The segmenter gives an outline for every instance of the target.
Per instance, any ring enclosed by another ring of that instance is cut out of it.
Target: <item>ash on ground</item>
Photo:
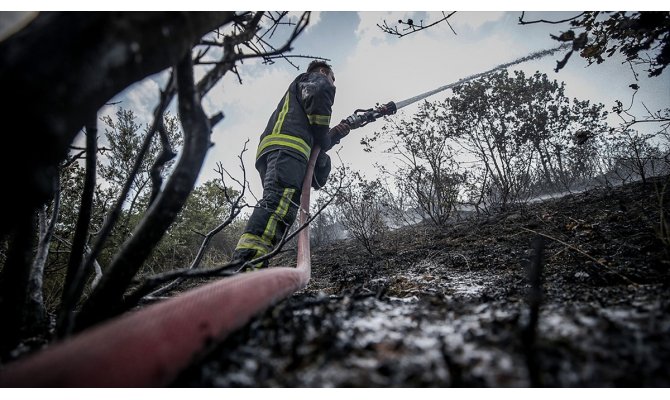
[[[421,225],[396,230],[380,245],[377,257],[372,257],[353,241],[341,241],[313,249],[311,281],[307,288],[265,311],[196,362],[172,384],[181,387],[663,387],[670,386],[670,270],[670,250],[659,223],[670,207],[660,202],[659,189],[668,178],[660,178],[645,185],[635,183],[616,188],[594,190],[530,205],[489,218],[459,222],[442,229]],[[544,241],[540,304],[534,324],[528,268],[532,264],[531,241],[540,236]],[[295,261],[292,254],[272,263],[285,266]]]

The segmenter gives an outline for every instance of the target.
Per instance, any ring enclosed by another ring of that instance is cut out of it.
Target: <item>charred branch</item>
[[[205,75],[197,85],[198,91],[203,98],[227,71],[234,71],[241,84],[241,79],[236,69],[236,62],[247,58],[262,58],[267,62],[274,58],[281,57],[281,54],[291,49],[292,43],[304,30],[309,22],[309,12],[304,13],[287,40],[281,47],[275,48],[263,41],[262,35],[258,36],[259,25],[263,16],[272,13],[257,12],[236,30],[234,34],[223,38],[222,42],[212,41],[204,41],[208,46],[219,46],[223,48],[223,54],[220,60],[212,62],[215,66]],[[242,46],[252,49],[250,53],[243,53]],[[259,44],[251,43],[255,36]],[[199,64],[211,64],[200,61]]]
[[[0,142],[0,178],[9,187],[22,187],[22,196],[4,196],[0,202],[0,234],[6,234],[37,207],[52,198],[55,190],[53,183],[58,164],[67,157],[68,147],[86,121],[87,116],[93,114],[112,97],[133,83],[173,65],[200,40],[204,34],[232,20],[235,16],[233,12],[45,12],[40,14],[25,28],[0,43],[0,84],[8,101],[2,107],[2,119],[14,127],[30,122],[29,131],[14,135],[2,135]],[[29,150],[22,158],[11,157],[16,148]]]
[[[91,264],[83,264],[85,248],[87,244],[93,207],[93,201],[96,183],[97,145],[97,115],[95,112],[86,123],[86,140],[87,146],[85,175],[81,201],[65,280],[57,325],[57,336],[62,337],[68,334],[70,330],[72,313],[83,291],[86,279],[90,271],[83,268]]]
[[[127,179],[115,203],[110,210],[106,217],[102,227],[97,234],[96,239],[91,248],[91,251],[85,261],[84,270],[88,270],[98,257],[105,243],[121,215],[122,208],[135,179],[141,167],[145,155],[149,149],[151,142],[159,124],[162,124],[163,115],[176,92],[176,86],[173,73],[165,89],[161,94],[159,103],[154,111],[154,119],[153,124],[145,137],[139,152]]]
[[[185,137],[182,155],[173,173],[170,177],[165,187],[134,231],[132,235],[123,245],[120,251],[114,257],[106,273],[83,307],[77,321],[77,328],[81,329],[94,324],[120,312],[123,294],[141,266],[172,223],[183,206],[194,185],[208,149],[209,149],[211,127],[200,103],[200,99],[193,80],[193,66],[190,52],[187,52],[177,66],[176,71],[179,105],[179,113]]]
[[[236,68],[236,62],[239,58],[235,48],[246,40],[250,40],[256,35],[259,23],[263,13],[260,12],[255,14],[249,22],[244,25],[241,33],[230,36],[225,36],[221,44],[209,42],[209,45],[218,45],[223,47],[223,54],[221,60],[197,83],[197,90],[203,98],[211,89],[227,72],[233,70],[237,75]],[[238,81],[240,79],[238,74]]]
[[[531,244],[531,255],[527,270],[530,287],[527,297],[527,301],[529,309],[529,317],[528,322],[522,332],[522,336],[527,365],[530,381],[532,387],[541,387],[542,383],[541,376],[539,372],[539,363],[537,357],[536,340],[539,317],[540,307],[542,300],[542,268],[543,260],[544,238],[538,234],[533,240]]]
[[[160,135],[161,148],[161,152],[156,159],[150,171],[152,186],[149,202],[149,206],[152,204],[160,192],[163,181],[162,174],[163,169],[166,164],[173,159],[176,155],[170,143],[168,134],[166,130],[161,117],[157,122],[158,126],[158,131]]]
[[[642,105],[645,110],[646,115],[642,117],[639,117],[631,113],[630,111],[635,104],[635,96],[640,88],[636,85],[632,83],[631,87],[634,91],[631,97],[629,106],[625,109],[623,104],[620,100],[616,100],[615,105],[612,110],[621,120],[619,131],[625,132],[635,125],[642,123],[654,123],[659,124],[660,131],[666,131],[670,126],[670,108],[663,110],[659,110],[655,112],[651,111],[643,102]]]

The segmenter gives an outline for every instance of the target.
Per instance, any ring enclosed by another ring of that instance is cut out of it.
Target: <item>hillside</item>
[[[460,222],[442,230],[426,225],[392,231],[374,261],[354,241],[342,241],[314,249],[312,279],[306,289],[268,310],[182,374],[173,386],[258,387],[453,387],[522,387],[529,386],[572,387],[669,386],[670,340],[669,248],[658,236],[661,204],[658,194],[668,177],[644,185],[635,183],[612,189],[599,189],[531,205],[487,219]],[[532,301],[528,263],[541,265],[540,303]],[[531,255],[531,241],[544,237],[543,259]],[[292,255],[273,264],[291,264]],[[539,311],[535,325],[532,308]]]

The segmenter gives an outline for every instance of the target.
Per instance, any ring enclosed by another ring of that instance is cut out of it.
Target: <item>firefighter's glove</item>
[[[350,131],[350,126],[346,122],[346,120],[343,120],[337,125],[330,129],[328,136],[331,140],[331,147],[337,144],[339,144],[340,140],[348,135]]]
[[[324,152],[320,152],[316,160],[314,172],[311,185],[314,189],[318,190],[325,185],[328,179],[331,169],[331,160],[329,156]]]

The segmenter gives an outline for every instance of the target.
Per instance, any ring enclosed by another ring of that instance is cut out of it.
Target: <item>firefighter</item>
[[[322,60],[314,60],[308,65],[307,72],[297,76],[280,100],[260,138],[255,165],[260,174],[263,186],[263,195],[251,216],[233,254],[233,262],[237,265],[268,254],[295,220],[297,213],[303,181],[312,147],[316,144],[320,145],[321,151],[317,159],[312,186],[317,189],[324,185],[330,171],[330,159],[325,152],[350,132],[350,128],[344,121],[329,130],[331,112],[336,90],[334,83],[335,77],[331,66]],[[267,267],[267,260],[254,264],[253,268]]]

